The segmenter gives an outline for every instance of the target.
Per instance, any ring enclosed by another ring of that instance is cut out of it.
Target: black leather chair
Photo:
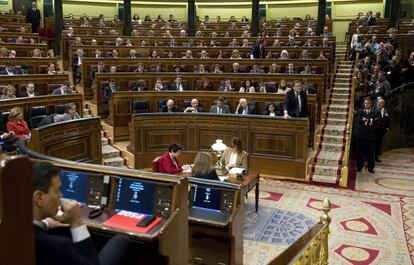
[[[47,111],[45,106],[36,106],[34,107],[30,107],[28,110],[28,121],[30,129],[32,129],[37,128],[42,119],[47,117]]]
[[[168,105],[167,104],[168,99],[160,99],[162,100],[158,100],[157,103],[158,112],[162,112],[163,105],[164,106]]]
[[[54,108],[54,113],[57,114],[64,114],[66,112],[67,108],[67,106],[63,104],[59,104],[61,105],[55,105]]]
[[[148,100],[145,100],[141,101],[134,101],[133,104],[133,112],[134,114],[143,113],[149,113],[150,111],[149,101]]]
[[[0,126],[0,130],[3,132],[7,132],[7,124],[9,116],[9,113],[11,112],[2,112],[1,115]]]

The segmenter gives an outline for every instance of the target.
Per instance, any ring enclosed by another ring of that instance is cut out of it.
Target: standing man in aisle
[[[363,170],[365,160],[367,160],[368,166],[368,171],[371,173],[375,173],[374,169],[375,165],[374,156],[375,156],[376,124],[378,122],[379,114],[377,110],[372,108],[372,101],[368,96],[364,101],[364,108],[359,109],[357,112],[357,171],[359,172]]]
[[[35,1],[33,2],[32,3],[32,8],[28,10],[26,17],[26,20],[27,22],[32,24],[32,33],[38,33],[38,29],[40,26],[40,22],[41,16],[40,12],[37,8],[37,5]]]

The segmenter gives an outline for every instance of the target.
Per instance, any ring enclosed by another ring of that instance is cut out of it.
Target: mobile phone
[[[141,227],[146,227],[156,219],[156,217],[152,215],[147,215],[149,216],[146,216],[135,225]]]

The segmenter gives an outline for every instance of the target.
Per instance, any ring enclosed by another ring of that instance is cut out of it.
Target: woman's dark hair
[[[54,177],[58,176],[60,169],[48,162],[36,162],[33,164],[34,178],[34,190],[39,190],[45,193],[48,193],[48,191],[51,185],[53,177]]]
[[[274,102],[270,102],[267,106],[266,112],[269,113],[270,112],[269,109],[270,106],[273,105],[275,113],[276,111],[276,104]]]
[[[238,153],[242,153],[243,152],[242,143],[240,139],[241,138],[235,137],[233,137],[231,141],[231,143],[232,147],[236,149]]]
[[[176,143],[173,143],[169,145],[168,150],[170,152],[175,153],[181,150],[182,150],[182,146],[180,144]]]

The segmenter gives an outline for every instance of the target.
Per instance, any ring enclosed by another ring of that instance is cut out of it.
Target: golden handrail
[[[312,265],[317,264],[324,265],[328,265],[328,236],[330,232],[329,226],[331,219],[328,214],[331,209],[331,205],[329,199],[325,198],[322,204],[323,215],[321,216],[320,221],[316,224],[278,256],[269,263],[269,265],[278,265],[282,264],[291,265]]]
[[[352,82],[350,99],[346,129],[345,144],[345,148],[342,162],[341,175],[340,179],[339,184],[342,187],[347,187],[348,183],[349,171],[348,166],[350,149],[350,145],[352,134],[353,115],[354,107],[355,88],[356,86],[356,79],[355,75],[353,75]]]

